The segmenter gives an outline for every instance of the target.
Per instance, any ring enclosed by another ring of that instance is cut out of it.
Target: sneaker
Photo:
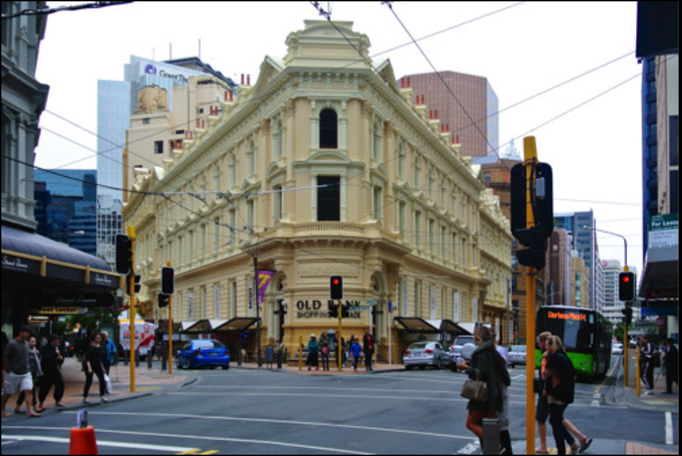
[[[102,396],[101,399],[101,403],[109,403],[109,401],[106,397]]]
[[[651,396],[654,395],[653,390],[648,390],[644,392],[643,395],[647,396]]]
[[[86,405],[91,403],[90,402],[87,398],[84,398],[82,402],[82,404]]]

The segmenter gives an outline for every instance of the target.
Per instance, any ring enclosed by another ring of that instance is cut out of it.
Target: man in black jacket
[[[653,395],[654,381],[654,362],[653,358],[654,352],[653,345],[649,340],[648,336],[644,335],[641,338],[641,356],[640,360],[641,368],[641,378],[646,388],[644,395],[648,396]]]
[[[678,372],[678,355],[679,357],[678,349],[675,347],[673,338],[668,338],[666,341],[666,348],[664,354],[664,361],[666,369],[666,390],[665,394],[673,394],[672,386],[673,382],[678,384],[679,389]]]

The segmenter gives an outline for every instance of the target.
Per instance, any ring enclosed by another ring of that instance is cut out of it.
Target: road
[[[457,395],[466,376],[448,371],[431,370],[368,375],[325,377],[266,371],[232,369],[228,371],[202,371],[198,382],[179,391],[128,401],[89,408],[89,422],[95,427],[100,454],[210,454],[214,452],[222,454],[446,454],[471,452],[474,438],[465,427],[466,402]],[[631,440],[665,445],[666,415],[661,412],[635,411],[603,403],[603,386],[579,383],[576,390],[576,402],[569,407],[566,416],[588,435],[595,438]],[[39,419],[2,422],[2,454],[68,454],[69,428],[76,423],[76,410],[48,414]],[[512,438],[521,441],[525,440],[525,370],[510,370],[512,378],[511,396]],[[674,415],[674,441],[677,445],[678,416]]]

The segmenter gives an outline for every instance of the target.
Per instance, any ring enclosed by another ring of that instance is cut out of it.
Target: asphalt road
[[[457,395],[466,376],[446,371],[434,370],[351,376],[321,377],[266,371],[232,369],[228,371],[202,371],[198,383],[179,391],[123,402],[89,408],[89,422],[95,427],[100,454],[210,454],[214,452],[222,454],[448,454],[472,451],[473,435],[465,428],[466,402]],[[603,386],[596,384],[578,384],[575,401],[565,415],[590,437],[621,439],[665,445],[665,415],[660,412],[635,411],[606,405],[603,401]],[[75,424],[76,411],[48,414],[40,419],[2,422],[2,454],[68,454],[69,428]],[[511,391],[512,439],[525,440],[525,370],[510,370],[513,381]],[[674,415],[675,443],[677,443],[678,416]]]

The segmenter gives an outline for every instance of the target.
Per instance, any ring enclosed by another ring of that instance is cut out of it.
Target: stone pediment
[[[347,164],[349,165],[353,162],[346,155],[340,152],[333,150],[323,150],[313,154],[305,163],[310,165],[317,164]]]

